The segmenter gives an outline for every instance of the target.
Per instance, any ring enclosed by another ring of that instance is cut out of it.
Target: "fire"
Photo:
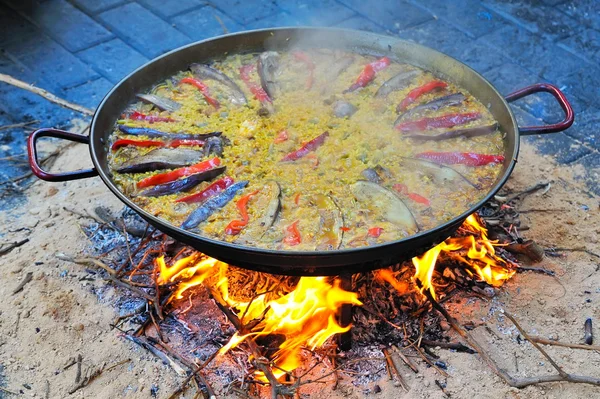
[[[159,284],[178,283],[175,298],[183,298],[182,294],[191,287],[204,284],[218,292],[222,298],[232,309],[236,310],[242,326],[253,320],[261,320],[248,331],[235,334],[219,353],[223,354],[239,345],[246,340],[269,335],[279,335],[285,338],[270,360],[278,367],[272,370],[277,379],[286,374],[281,370],[291,371],[301,365],[301,350],[305,347],[312,349],[323,346],[328,339],[334,335],[348,331],[350,326],[343,327],[337,322],[336,317],[341,306],[345,304],[362,305],[356,293],[346,291],[340,287],[340,281],[336,279],[331,284],[326,277],[302,277],[294,290],[276,299],[267,300],[267,294],[259,295],[251,301],[238,301],[230,295],[226,273],[229,265],[212,258],[197,254],[178,260],[168,268],[162,256],[156,259],[159,275],[157,280]],[[265,378],[261,374],[256,378]]]
[[[413,258],[412,261],[416,269],[414,277],[422,292],[429,290],[434,298],[436,297],[432,281],[433,274],[438,257],[443,251],[472,270],[465,270],[472,275],[476,274],[478,278],[493,286],[500,286],[514,275],[515,271],[510,269],[512,265],[496,255],[494,246],[497,242],[489,240],[486,229],[480,223],[476,215],[472,213],[458,230],[468,235],[457,237],[451,237],[428,251],[423,256]],[[467,249],[466,258],[454,252]]]

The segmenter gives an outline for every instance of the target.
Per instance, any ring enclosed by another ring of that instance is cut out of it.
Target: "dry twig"
[[[27,126],[29,125],[36,124],[40,122],[39,120],[34,120],[30,121],[19,123],[0,126],[0,131],[12,129],[14,129]]]
[[[42,97],[49,101],[59,105],[66,108],[79,112],[85,115],[91,116],[95,113],[93,110],[71,102],[65,100],[58,97],[51,93],[46,90],[36,87],[31,84],[24,82],[13,77],[9,75],[3,74],[0,73],[0,81],[25,90],[29,91]]]
[[[32,272],[28,272],[25,277],[19,284],[12,292],[12,295],[14,295],[21,291],[24,287],[25,285],[31,281],[33,277],[33,273]]]
[[[542,337],[529,335],[529,341],[538,343],[544,345],[556,346],[565,347],[576,349],[582,349],[587,350],[600,351],[600,346],[596,345],[578,344],[567,343],[563,342],[546,339]]]
[[[28,238],[23,239],[23,240],[9,244],[5,247],[1,249],[0,250],[0,256],[4,255],[10,252],[14,249],[19,247],[29,242],[29,238]]]

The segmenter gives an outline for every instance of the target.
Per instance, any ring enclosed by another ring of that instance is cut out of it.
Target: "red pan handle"
[[[99,175],[95,168],[89,169],[83,169],[75,171],[67,172],[51,173],[44,171],[38,161],[38,157],[36,145],[39,138],[46,137],[50,137],[73,141],[89,145],[89,137],[87,136],[51,128],[41,129],[35,131],[29,136],[27,144],[29,165],[34,174],[39,178],[46,181],[59,182],[79,179],[91,177]]]
[[[516,91],[507,95],[505,98],[507,102],[511,102],[535,93],[548,92],[554,96],[563,110],[565,114],[564,120],[558,123],[541,126],[533,126],[519,127],[519,131],[521,135],[528,135],[550,133],[560,132],[565,130],[573,124],[574,120],[574,112],[571,105],[564,94],[560,90],[558,87],[548,83],[538,83]]]

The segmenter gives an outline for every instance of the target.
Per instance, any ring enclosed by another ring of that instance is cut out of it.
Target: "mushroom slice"
[[[376,183],[361,180],[356,182],[352,187],[352,191],[356,199],[360,202],[366,204],[369,209],[378,211],[382,217],[390,222],[406,229],[411,234],[418,232],[419,228],[413,215],[409,209],[397,195]]]
[[[411,171],[412,169],[429,176],[438,184],[444,184],[449,182],[460,185],[467,185],[474,188],[479,188],[479,186],[473,183],[460,173],[454,169],[450,167],[419,159],[411,158],[403,158],[402,162],[410,166]]]

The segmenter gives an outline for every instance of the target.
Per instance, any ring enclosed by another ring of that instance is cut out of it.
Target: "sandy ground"
[[[89,243],[79,227],[88,221],[61,208],[65,205],[80,212],[102,204],[117,210],[122,207],[97,177],[76,182],[58,183],[36,182],[29,190],[27,203],[0,216],[4,242],[28,237],[31,241],[0,258],[0,386],[23,397],[54,398],[133,398],[168,397],[182,381],[170,368],[122,337],[108,325],[118,316],[114,306],[120,294],[100,279],[91,279],[85,267],[57,260],[55,252],[78,254],[85,250]],[[583,323],[588,316],[600,323],[600,273],[596,273],[600,260],[582,252],[568,252],[565,257],[555,258],[547,257],[537,266],[556,271],[556,277],[529,272],[516,275],[492,301],[474,300],[445,303],[451,313],[462,321],[486,322],[472,333],[506,371],[515,376],[529,376],[554,373],[548,362],[527,341],[519,343],[515,329],[499,310],[510,310],[528,331],[544,337],[572,343],[581,343],[583,339]],[[524,146],[516,170],[507,186],[515,190],[526,188],[540,181],[554,181],[547,194],[536,194],[525,200],[522,209],[551,209],[551,212],[533,212],[522,215],[523,223],[532,227],[525,235],[544,246],[583,247],[600,254],[600,219],[598,198],[591,196],[573,179],[580,171],[556,166],[551,160],[537,155],[531,146]],[[373,394],[374,383],[367,386],[354,386],[347,376],[335,392],[330,385],[321,385],[302,391],[302,396],[320,397],[438,398],[446,397],[434,380],[447,384],[446,391],[453,398],[585,398],[600,397],[600,387],[581,384],[553,383],[534,386],[519,390],[508,386],[490,371],[478,356],[440,349],[435,351],[448,366],[449,378],[444,378],[418,359],[419,373],[415,374],[400,366],[410,386],[409,393],[385,380],[377,382],[382,393]],[[600,353],[554,347],[547,347],[548,352],[569,372],[600,377]],[[64,368],[79,355],[83,356],[83,370],[112,365],[124,360],[130,361],[105,372],[87,386],[70,395],[76,376],[76,367]],[[89,165],[87,150],[83,145],[67,149],[56,163],[67,169]],[[12,292],[29,272],[33,279],[18,294]],[[14,396],[0,389],[0,399]],[[191,389],[185,398],[194,396]]]

